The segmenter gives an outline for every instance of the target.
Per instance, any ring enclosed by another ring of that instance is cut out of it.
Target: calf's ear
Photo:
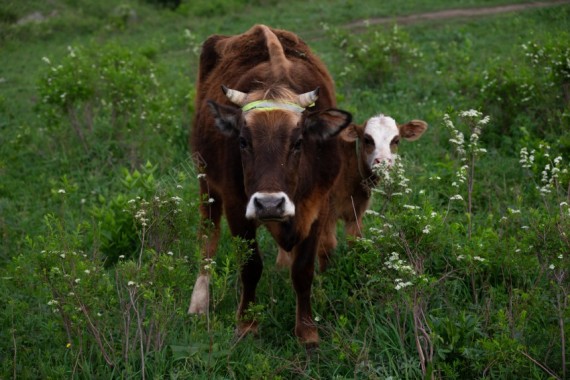
[[[352,117],[348,112],[336,109],[328,109],[328,110],[316,112],[308,115],[305,120],[304,131],[306,133],[314,135],[324,139],[335,136],[350,124]]]
[[[421,120],[413,120],[399,126],[400,136],[405,139],[409,141],[414,141],[420,138],[426,130],[427,130],[428,126],[426,122]]]
[[[213,101],[208,101],[207,103],[214,117],[216,126],[224,135],[228,136],[232,136],[239,133],[238,122],[240,116],[242,112],[239,108],[232,107],[219,104]]]

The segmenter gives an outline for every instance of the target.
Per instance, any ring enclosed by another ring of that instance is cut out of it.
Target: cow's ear
[[[355,142],[359,137],[358,129],[360,128],[360,127],[354,124],[350,124],[349,126],[341,131],[339,135],[339,138],[349,143]]]
[[[409,141],[414,141],[420,138],[425,131],[427,130],[428,126],[426,122],[421,120],[413,120],[409,122],[401,125],[399,125],[400,136],[405,139]]]
[[[218,129],[224,134],[228,136],[232,136],[239,133],[238,122],[240,116],[242,112],[239,108],[232,107],[219,104],[213,101],[208,101],[207,103],[215,119],[215,124]]]
[[[352,118],[351,114],[345,111],[334,109],[329,109],[327,110],[313,113],[308,115],[305,120],[305,133],[316,135],[324,139],[337,135],[339,133],[350,124]]]

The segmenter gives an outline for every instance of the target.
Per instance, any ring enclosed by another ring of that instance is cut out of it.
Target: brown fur
[[[310,294],[317,246],[322,230],[321,218],[328,212],[327,198],[341,168],[337,139],[332,137],[350,122],[350,115],[338,110],[328,110],[336,106],[332,79],[323,64],[296,35],[290,32],[272,29],[262,25],[256,25],[243,34],[229,37],[213,36],[204,41],[197,86],[196,113],[190,142],[193,153],[201,157],[206,177],[200,179],[201,193],[215,201],[203,205],[201,212],[206,225],[214,224],[204,254],[207,258],[213,255],[217,242],[221,215],[225,212],[232,235],[249,240],[252,253],[241,269],[242,292],[238,313],[238,334],[248,331],[242,326],[257,326],[255,321],[244,320],[245,311],[255,299],[255,289],[262,272],[262,263],[255,238],[259,222],[244,218],[248,201],[255,192],[285,192],[295,205],[295,216],[287,220],[266,222],[266,226],[279,245],[291,253],[293,260],[291,275],[297,298],[296,334],[304,344],[314,344],[319,340],[315,325],[304,321],[312,321]],[[220,89],[222,85],[246,93],[248,102],[263,99],[293,101],[297,95],[320,88],[319,97],[314,107],[301,113],[285,110],[262,111],[256,110],[244,114],[229,102]],[[237,127],[233,129],[220,124],[220,120],[237,120]],[[293,149],[301,136],[303,145]],[[243,141],[248,141],[246,148],[239,148]]]

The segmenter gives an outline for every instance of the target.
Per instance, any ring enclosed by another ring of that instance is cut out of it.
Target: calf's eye
[[[242,137],[239,137],[239,146],[241,150],[247,149],[248,145],[248,143],[246,139]]]

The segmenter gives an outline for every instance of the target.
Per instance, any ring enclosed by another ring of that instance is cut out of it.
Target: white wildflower
[[[465,118],[466,117],[470,117],[474,118],[479,117],[483,114],[482,113],[476,110],[472,109],[471,110],[465,111],[460,112],[460,116]]]
[[[461,195],[457,194],[455,195],[451,197],[450,196],[450,200],[463,200],[463,197]]]

